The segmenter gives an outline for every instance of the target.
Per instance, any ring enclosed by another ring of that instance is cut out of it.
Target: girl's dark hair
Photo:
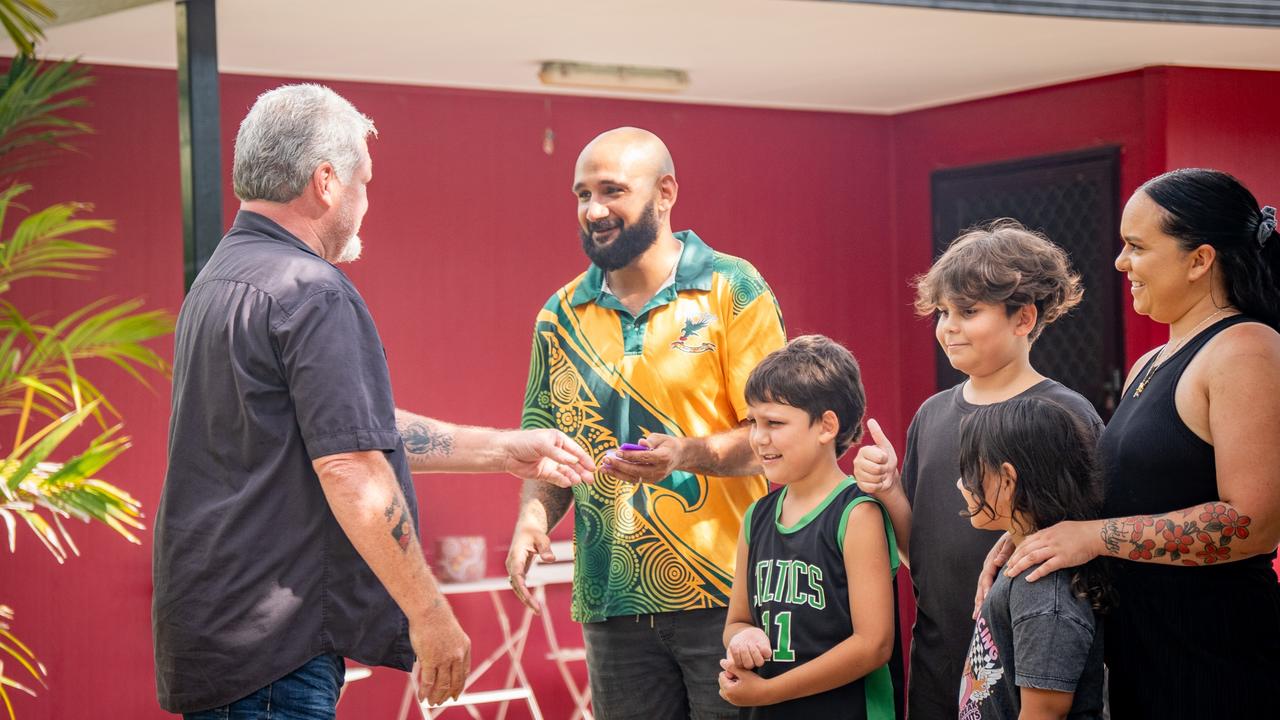
[[[1267,222],[1254,195],[1235,178],[1227,173],[1209,169],[1190,168],[1174,170],[1149,180],[1139,189],[1163,209],[1162,231],[1175,239],[1186,252],[1208,243],[1214,248],[1225,284],[1228,301],[1243,313],[1280,330],[1280,241],[1273,222]]]
[[[779,349],[766,356],[752,371],[745,386],[745,399],[750,403],[773,402],[792,406],[808,412],[811,422],[817,422],[828,409],[836,414],[839,426],[834,448],[837,459],[861,437],[863,416],[866,404],[858,363],[852,354],[840,344],[822,335],[808,335],[795,338]]]
[[[1004,305],[1010,315],[1026,305],[1035,305],[1038,319],[1028,338],[1034,342],[1046,326],[1064,315],[1082,301],[1083,288],[1079,274],[1074,271],[1064,250],[1039,233],[1029,230],[1016,220],[1005,218],[966,231],[954,240],[927,272],[912,281],[916,289],[915,310],[921,317],[931,315],[940,303],[947,300],[963,306],[971,306],[980,302]]]
[[[1102,491],[1095,457],[1096,433],[1062,405],[1043,397],[1027,396],[978,408],[960,424],[960,462],[961,482],[979,505],[969,517],[985,512],[995,514],[984,493],[983,480],[989,474],[999,476],[1003,463],[1009,463],[1017,472],[1009,508],[1020,533],[1030,533],[1065,520],[1087,520],[1099,518],[1102,502]],[[1096,559],[1072,571],[1072,587],[1078,596],[1089,600],[1095,610],[1103,612],[1110,604],[1110,590],[1104,563]],[[1021,525],[1019,518],[1030,524],[1029,528]]]

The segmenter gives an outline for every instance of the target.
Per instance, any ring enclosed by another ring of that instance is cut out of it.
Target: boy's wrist
[[[775,705],[784,702],[789,699],[783,692],[783,684],[781,676],[777,676],[772,678],[762,678],[761,705]]]
[[[901,472],[894,470],[892,476],[891,481],[887,483],[885,487],[872,494],[877,497],[886,498],[891,496],[905,498],[906,494],[901,484]]]

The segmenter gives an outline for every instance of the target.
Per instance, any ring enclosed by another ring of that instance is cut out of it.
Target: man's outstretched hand
[[[581,483],[591,483],[597,468],[590,456],[576,443],[561,431],[550,429],[508,431],[500,435],[504,457],[502,470],[522,479],[542,481],[563,488],[572,487]]]

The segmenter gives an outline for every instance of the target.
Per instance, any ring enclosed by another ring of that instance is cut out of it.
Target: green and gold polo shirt
[[[785,345],[785,333],[777,301],[757,270],[744,260],[711,250],[691,230],[675,233],[684,246],[672,281],[634,317],[604,286],[605,273],[595,265],[556,292],[537,315],[522,423],[523,428],[557,428],[576,440],[599,464],[607,451],[655,432],[688,437],[705,436],[737,428],[748,413],[743,392],[749,373],[765,355]],[[575,565],[572,614],[580,622],[601,621],[607,617],[726,606],[733,579],[736,545],[745,510],[769,489],[764,476],[723,478],[677,471],[657,484],[637,485],[599,474],[593,485],[578,485],[575,492]]]

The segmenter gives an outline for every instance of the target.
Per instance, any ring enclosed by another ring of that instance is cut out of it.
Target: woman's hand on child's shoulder
[[[860,489],[867,494],[874,495],[880,494],[892,488],[896,483],[898,476],[898,458],[892,443],[885,437],[876,419],[868,419],[867,428],[874,444],[860,447],[853,464],[853,473]]]
[[[739,668],[748,669],[762,666],[766,660],[772,657],[771,643],[766,633],[758,627],[752,627],[741,630],[731,638],[726,651],[726,661]]]
[[[1082,521],[1063,521],[1029,535],[1019,544],[1010,557],[1005,570],[1007,576],[1016,577],[1035,565],[1040,565],[1025,577],[1029,583],[1061,569],[1075,567],[1085,564],[1106,551],[1101,531],[1105,521],[1097,520]]]
[[[721,660],[722,671],[718,679],[721,697],[734,706],[743,707],[753,707],[772,704],[776,701],[769,696],[769,681],[751,670],[737,666],[730,659]]]

